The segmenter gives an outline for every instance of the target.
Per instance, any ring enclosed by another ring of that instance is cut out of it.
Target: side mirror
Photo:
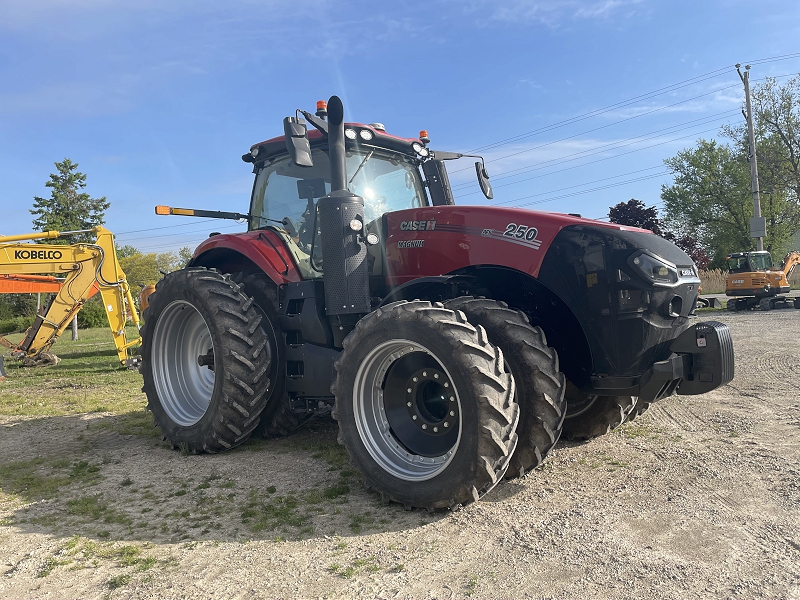
[[[479,184],[484,196],[488,199],[493,199],[493,193],[491,185],[489,181],[489,176],[482,162],[477,160],[475,164]]]
[[[312,167],[313,163],[309,141],[307,135],[307,129],[305,120],[295,117],[287,117],[283,121],[284,125],[285,141],[288,152],[294,164],[301,167]]]

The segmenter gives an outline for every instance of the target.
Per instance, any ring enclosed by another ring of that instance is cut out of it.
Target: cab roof
[[[360,123],[344,123],[345,130],[354,130],[356,135],[355,141],[345,137],[345,143],[347,148],[358,147],[381,149],[398,152],[416,157],[417,155],[412,144],[426,145],[420,138],[405,138],[386,133],[385,131],[374,126]],[[255,144],[250,148],[250,152],[242,156],[243,161],[253,163],[260,163],[278,156],[288,155],[285,144],[285,135],[280,135]],[[321,132],[312,127],[308,130],[308,138],[312,147],[324,146],[328,141]],[[367,131],[371,136],[369,140],[363,138],[361,131]],[[254,158],[252,152],[258,148],[257,154]]]

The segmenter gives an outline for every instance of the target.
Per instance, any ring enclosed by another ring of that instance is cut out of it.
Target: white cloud
[[[575,16],[579,18],[608,18],[622,10],[626,10],[640,3],[644,0],[603,0],[605,1],[594,3],[588,6],[582,6],[575,11]],[[630,10],[626,16],[631,15]]]
[[[637,11],[633,8],[646,0],[605,0],[597,1],[575,0],[507,0],[501,3],[491,0],[473,0],[466,5],[465,12],[470,13],[488,13],[489,19],[514,23],[521,22],[539,22],[551,27],[557,27],[571,20],[578,19],[608,19],[619,16],[630,17]]]

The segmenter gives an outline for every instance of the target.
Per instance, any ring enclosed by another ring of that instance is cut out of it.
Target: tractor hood
[[[636,233],[652,238],[661,239],[646,230],[586,219],[570,215],[512,208],[481,206],[439,206],[393,212],[385,215],[386,256],[388,283],[394,287],[418,277],[448,273],[470,265],[497,265],[512,268],[537,278],[545,255],[558,233],[565,227],[577,226],[590,227],[599,231]]]

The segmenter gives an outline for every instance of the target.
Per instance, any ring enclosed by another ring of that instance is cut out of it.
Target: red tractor
[[[371,487],[407,507],[446,508],[476,500],[505,477],[518,477],[538,466],[560,437],[584,440],[604,433],[643,411],[649,403],[673,394],[702,394],[729,382],[734,374],[733,344],[727,326],[712,321],[689,326],[700,284],[693,261],[679,248],[648,231],[558,214],[488,206],[455,206],[444,162],[463,156],[429,149],[426,133],[407,139],[387,134],[382,124],[345,123],[342,102],[335,95],[315,112],[284,119],[285,135],[255,144],[242,160],[253,165],[255,180],[248,214],[157,207],[156,213],[247,219],[247,233],[212,235],[198,247],[188,267],[164,276],[144,313],[142,372],[150,409],[168,441],[193,452],[215,452],[235,447],[256,431],[268,436],[290,434],[312,415],[330,414],[339,422],[339,438]],[[482,160],[475,162],[479,184],[489,200],[493,195]]]

